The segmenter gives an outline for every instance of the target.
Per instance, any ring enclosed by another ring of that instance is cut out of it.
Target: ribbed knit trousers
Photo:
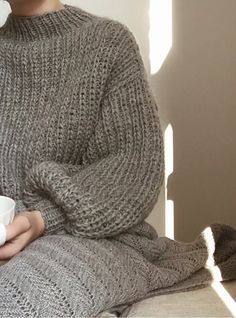
[[[203,286],[210,278],[203,267],[207,259],[208,252],[203,240],[199,239],[191,243],[186,244],[173,241],[166,238],[154,238],[129,234],[123,237],[126,244],[121,239],[91,239],[75,237],[68,234],[53,235],[43,236],[32,242],[0,268],[0,318],[9,317],[51,317],[95,317],[101,312],[115,306],[135,302],[151,295],[167,293],[176,290],[187,290],[189,286]],[[235,251],[231,251],[235,259]],[[191,280],[186,280],[189,276]]]

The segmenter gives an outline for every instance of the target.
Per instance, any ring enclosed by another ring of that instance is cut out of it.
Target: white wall
[[[236,106],[236,64],[235,60],[236,44],[235,36],[236,24],[235,14],[236,10],[236,0],[231,0],[173,0],[173,46],[163,65],[157,73],[150,76],[151,84],[159,106],[163,132],[168,124],[172,124],[174,136],[174,171],[168,181],[168,198],[174,201],[175,236],[176,240],[192,240],[207,225],[214,222],[222,222],[236,226],[236,188],[235,184],[236,176],[236,134],[235,130]],[[63,2],[75,5],[98,15],[111,17],[127,24],[137,39],[148,73],[150,69],[149,56],[149,0],[143,0],[72,0]],[[164,235],[164,187],[159,201],[148,220],[157,228],[159,235]],[[0,6],[0,19],[4,15]],[[164,0],[155,0],[163,3]]]

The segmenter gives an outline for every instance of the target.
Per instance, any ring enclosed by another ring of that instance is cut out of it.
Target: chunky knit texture
[[[94,317],[107,310],[117,315],[134,302],[155,295],[186,290],[207,285],[214,279],[213,271],[218,264],[222,275],[221,279],[236,279],[236,231],[229,226],[214,224],[205,229],[193,243],[182,243],[158,236],[154,228],[145,221],[157,201],[164,174],[163,141],[157,106],[135,37],[127,27],[118,21],[94,15],[74,6],[65,5],[63,9],[33,17],[21,17],[10,14],[5,24],[0,30],[0,193],[16,200],[16,212],[39,210],[45,222],[45,230],[42,236],[30,244],[0,268],[0,307],[1,317]]]

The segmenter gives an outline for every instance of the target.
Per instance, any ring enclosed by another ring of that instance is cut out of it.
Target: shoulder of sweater
[[[142,58],[139,45],[135,36],[127,25],[117,20],[105,17],[100,17],[91,21],[91,31],[94,35],[94,41],[100,43],[104,49],[109,51],[110,61],[113,65],[115,62],[120,65],[126,63],[130,59],[138,58]]]
[[[86,28],[89,28],[94,33],[95,39],[106,39],[111,41],[111,43],[118,44],[118,43],[125,42],[125,39],[129,41],[133,42],[134,45],[137,45],[136,38],[135,36],[127,25],[115,19],[109,18],[110,17],[99,16],[94,14],[90,14],[90,18],[85,24]]]
[[[99,51],[103,52],[103,56],[105,56],[105,50],[110,53],[106,55],[107,65],[109,65],[110,71],[107,82],[107,90],[116,89],[126,81],[127,82],[137,77],[146,77],[146,72],[139,46],[135,36],[127,25],[115,19],[90,14],[90,18],[85,22],[88,33],[93,34],[92,38],[96,46],[100,46],[103,48]]]
[[[132,33],[128,26],[121,22],[117,20],[106,17],[99,17],[94,21],[94,25],[98,31],[101,27],[105,34],[115,34],[119,33],[120,34],[122,33],[123,36],[132,34]]]

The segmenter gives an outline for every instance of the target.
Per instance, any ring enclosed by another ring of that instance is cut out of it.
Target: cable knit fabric
[[[236,279],[236,231],[228,225],[213,224],[208,227],[191,243],[178,242],[158,235],[153,227],[145,221],[155,205],[163,182],[164,170],[163,140],[156,101],[152,91],[136,39],[127,26],[115,20],[97,16],[72,5],[64,5],[63,9],[30,17],[9,15],[0,31],[0,194],[13,198],[16,202],[16,212],[39,210],[45,222],[45,230],[42,236],[32,242],[0,268],[0,307],[1,317],[102,317],[107,311],[115,316],[126,315],[130,304],[151,296],[203,287],[215,280]]]

